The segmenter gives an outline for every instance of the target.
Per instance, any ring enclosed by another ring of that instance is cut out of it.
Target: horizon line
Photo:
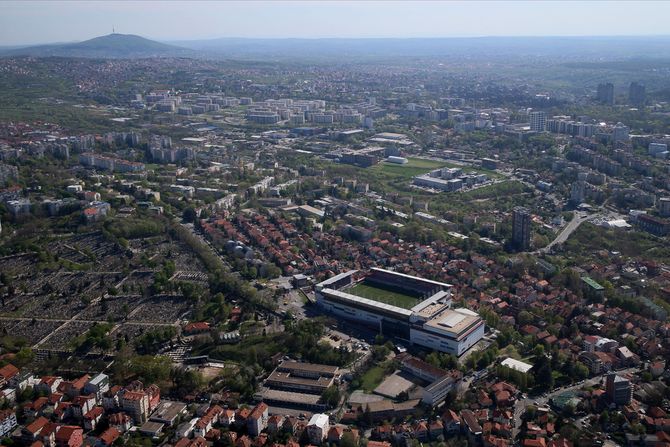
[[[623,38],[657,38],[670,37],[670,33],[664,34],[565,34],[539,35],[535,34],[501,35],[464,35],[442,36],[329,36],[310,37],[306,36],[227,36],[192,38],[177,38],[171,37],[167,38],[155,37],[131,33],[112,32],[114,33],[97,35],[83,40],[57,41],[30,43],[0,44],[1,47],[21,47],[51,45],[62,45],[79,43],[96,38],[114,35],[136,36],[162,43],[210,41],[228,39],[251,40],[363,40],[411,40],[434,39],[471,39],[504,38]]]

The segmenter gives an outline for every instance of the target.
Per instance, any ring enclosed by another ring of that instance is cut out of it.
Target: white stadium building
[[[365,325],[377,328],[384,334],[396,337],[426,348],[460,356],[475,344],[484,336],[485,324],[482,318],[476,313],[464,308],[452,309],[451,285],[373,267],[367,274],[356,269],[340,274],[316,285],[316,302],[327,314],[361,323]]]

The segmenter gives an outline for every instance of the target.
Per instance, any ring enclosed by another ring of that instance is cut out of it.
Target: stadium
[[[451,285],[382,269],[374,268],[366,273],[354,270],[340,274],[320,283],[316,287],[317,304],[328,314],[363,324],[377,329],[383,334],[399,338],[420,346],[460,356],[484,336],[484,323],[479,315],[466,309],[451,309]]]

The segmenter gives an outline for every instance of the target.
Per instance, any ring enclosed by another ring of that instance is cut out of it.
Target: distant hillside
[[[281,60],[309,59],[313,60],[326,59],[337,60],[390,59],[405,57],[440,57],[447,56],[509,60],[510,57],[525,60],[529,57],[548,57],[566,60],[610,60],[646,57],[655,58],[670,57],[670,36],[574,37],[471,37],[457,38],[317,38],[313,39],[297,38],[275,39],[253,38],[223,38],[207,40],[177,41],[173,44],[205,53],[212,57],[216,56],[236,59]]]
[[[194,50],[183,48],[154,41],[139,36],[115,33],[76,43],[32,46],[16,49],[11,49],[1,52],[5,56],[17,56],[22,55],[38,57],[70,57],[93,58],[136,58],[190,56],[194,55]]]

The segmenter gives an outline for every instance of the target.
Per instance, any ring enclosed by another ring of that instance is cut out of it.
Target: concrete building
[[[31,211],[31,202],[27,199],[20,199],[18,200],[11,200],[6,202],[7,209],[14,218],[21,216],[29,215]]]
[[[661,216],[666,217],[670,216],[670,197],[663,197],[659,199],[658,204],[659,212]]]
[[[165,425],[166,426],[175,426],[181,415],[186,414],[186,404],[174,401],[162,401],[151,415],[149,421],[157,422]]]
[[[598,85],[597,92],[597,100],[603,104],[612,105],[614,104],[614,85],[611,83],[603,83]]]
[[[444,168],[435,170],[426,174],[418,175],[413,178],[413,184],[419,186],[449,192],[457,191],[465,187],[470,187],[478,184],[482,184],[488,181],[488,176],[485,174],[470,173],[470,174],[463,173],[460,168]]]
[[[98,400],[102,400],[102,395],[108,391],[110,387],[109,376],[103,373],[99,373],[88,381],[84,387],[84,392],[87,394],[95,394]]]
[[[658,236],[664,236],[670,233],[670,221],[646,214],[642,214],[637,217],[637,222],[640,227],[644,230],[650,233],[654,234]]]
[[[19,174],[18,173],[18,169],[16,166],[0,163],[0,186],[7,184],[11,182],[18,181]]]
[[[543,111],[534,111],[529,113],[530,125],[530,130],[534,132],[543,132],[546,128],[546,113]]]
[[[669,152],[668,151],[668,149],[667,144],[663,143],[655,143],[653,142],[649,144],[648,149],[648,154],[652,156],[657,157],[661,154]]]
[[[142,391],[125,391],[119,401],[121,409],[132,417],[136,424],[140,424],[147,421],[149,414],[149,395]]]
[[[610,402],[616,405],[621,406],[630,404],[633,392],[632,385],[630,381],[616,374],[608,374],[606,381],[606,394],[609,401]]]
[[[12,410],[7,409],[0,411],[0,437],[5,437],[9,435],[14,429],[18,425],[16,415],[16,413]]]
[[[330,427],[329,424],[329,419],[328,415],[324,414],[314,414],[311,418],[307,426],[307,433],[311,444],[320,445],[323,441],[328,433]]]
[[[433,406],[441,404],[450,392],[455,389],[458,383],[462,378],[462,373],[457,370],[448,371],[434,366],[420,359],[406,353],[402,353],[395,357],[400,363],[402,371],[406,372],[419,379],[429,383],[423,388],[421,401],[426,405]]]
[[[640,106],[645,104],[646,100],[646,90],[645,86],[636,82],[632,82],[629,86],[629,91],[628,98],[630,105]]]
[[[512,242],[515,248],[523,251],[530,248],[531,238],[531,217],[530,212],[527,208],[521,207],[515,207],[512,214],[513,223],[512,234]]]
[[[284,361],[272,372],[265,381],[264,386],[282,390],[304,393],[321,394],[328,388],[333,385],[334,381],[339,375],[339,369],[335,366],[322,365],[307,363],[288,361]]]
[[[247,430],[249,435],[255,437],[259,435],[266,427],[269,416],[269,408],[267,404],[263,402],[256,405],[249,415],[247,419]]]
[[[613,129],[612,138],[614,143],[621,142],[627,142],[629,139],[629,133],[630,129],[626,126],[620,122],[615,125]]]
[[[93,153],[88,152],[80,154],[79,160],[82,165],[103,169],[115,172],[139,172],[144,171],[145,167],[143,163],[129,161]]]

